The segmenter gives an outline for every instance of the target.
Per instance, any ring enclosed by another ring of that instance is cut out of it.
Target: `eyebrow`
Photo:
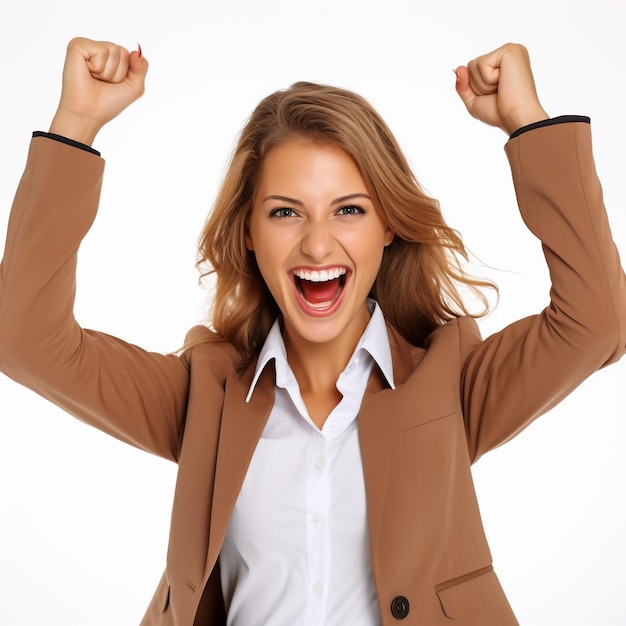
[[[331,203],[333,205],[344,203],[344,202],[359,198],[366,199],[371,201],[370,196],[364,193],[356,193],[350,194],[334,199]],[[299,206],[303,206],[303,202],[299,200],[285,196],[279,195],[270,195],[263,199],[263,203],[269,200],[275,200]]]

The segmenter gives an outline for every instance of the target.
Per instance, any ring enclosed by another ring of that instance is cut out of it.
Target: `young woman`
[[[77,248],[95,216],[104,163],[90,146],[101,127],[141,95],[148,62],[141,55],[108,43],[77,39],[68,46],[61,101],[49,133],[36,133],[12,212],[0,275],[0,370],[85,421],[129,443],[179,463],[166,571],[143,621],[145,625],[272,624],[447,624],[451,618],[464,626],[507,626],[517,623],[494,573],[472,485],[470,466],[480,455],[508,440],[597,369],[619,358],[626,349],[626,280],[611,236],[593,163],[588,118],[548,118],[537,98],[527,53],[522,46],[508,44],[457,69],[457,90],[472,116],[504,129],[520,209],[528,227],[541,239],[552,278],[551,302],[545,310],[482,340],[456,289],[461,284],[476,289],[487,285],[465,276],[459,263],[465,252],[459,237],[444,223],[437,202],[423,194],[389,130],[368,104],[353,92],[302,82],[262,100],[243,131],[218,198],[201,237],[200,258],[216,275],[216,296],[208,327],[193,328],[180,355],[156,355],[107,335],[81,329],[72,316]]]

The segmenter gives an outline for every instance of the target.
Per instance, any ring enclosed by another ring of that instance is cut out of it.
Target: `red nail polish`
[[[142,45],[138,44],[138,57],[141,58],[142,56],[142,51],[141,46]]]

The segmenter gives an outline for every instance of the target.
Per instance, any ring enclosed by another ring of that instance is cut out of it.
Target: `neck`
[[[338,378],[346,367],[369,320],[369,312],[364,307],[362,317],[358,317],[331,340],[324,342],[311,341],[302,336],[286,323],[283,329],[283,337],[286,349],[288,362],[297,380],[301,395],[311,418],[316,425],[321,428],[332,410],[340,401],[342,397],[336,386]]]
[[[322,393],[336,390],[336,382],[347,365],[369,320],[369,312],[364,318],[362,323],[357,324],[351,329],[347,329],[340,335],[331,341],[322,343],[308,340],[285,327],[283,334],[289,364],[297,380],[302,393]]]
[[[294,343],[286,334],[285,339],[288,361],[295,376],[308,413],[314,424],[321,429],[332,411],[342,399],[342,395],[337,388],[336,384],[340,374],[345,368],[354,348],[349,350],[335,342],[331,345],[308,342],[299,338]]]
[[[347,350],[340,346],[314,343],[300,340],[295,342],[285,336],[285,341],[288,362],[297,380],[302,393],[322,393],[336,389],[336,383],[341,373],[345,368],[354,348]]]

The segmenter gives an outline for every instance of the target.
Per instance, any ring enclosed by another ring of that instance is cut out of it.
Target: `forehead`
[[[259,191],[277,186],[301,187],[310,191],[342,187],[356,187],[350,191],[366,191],[365,182],[352,156],[337,144],[298,137],[286,141],[271,149],[265,157],[261,169],[258,184]]]

